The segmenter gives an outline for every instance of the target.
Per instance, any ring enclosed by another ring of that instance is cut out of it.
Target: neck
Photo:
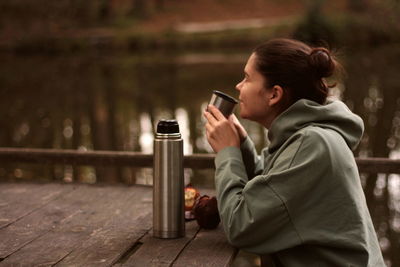
[[[266,118],[261,122],[258,123],[262,124],[265,128],[270,129],[271,126],[273,122],[285,109],[281,109],[283,110],[276,108],[278,109],[271,110],[268,117]]]

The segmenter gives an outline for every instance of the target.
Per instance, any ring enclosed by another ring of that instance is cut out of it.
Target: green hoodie
[[[329,102],[324,106],[308,100],[299,100],[276,118],[270,128],[268,135],[271,142],[269,147],[263,150],[261,156],[257,155],[252,141],[248,138],[242,143],[241,148],[227,147],[218,153],[215,160],[216,168],[216,185],[218,205],[224,229],[231,244],[246,251],[262,255],[271,255],[275,266],[385,266],[363,192],[356,163],[352,151],[358,144],[363,133],[363,123],[360,117],[354,114],[340,101]]]

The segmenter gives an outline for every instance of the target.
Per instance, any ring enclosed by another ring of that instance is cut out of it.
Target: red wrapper
[[[212,229],[216,228],[219,224],[220,222],[220,218],[217,205],[217,201],[215,197],[210,197],[206,195],[202,195],[196,203],[193,209],[194,216],[199,226],[205,229]]]
[[[185,219],[187,220],[191,220],[195,219],[193,212],[193,208],[196,202],[200,196],[199,192],[190,184],[185,187]]]

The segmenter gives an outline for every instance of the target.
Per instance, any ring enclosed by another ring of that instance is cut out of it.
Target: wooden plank
[[[371,173],[400,173],[400,159],[377,158],[376,158],[356,158],[356,161],[360,172]]]
[[[152,189],[135,190],[138,188],[124,186],[112,187],[82,186],[73,192],[79,191],[79,195],[64,200],[65,204],[63,211],[69,208],[71,214],[62,220],[49,231],[35,239],[8,257],[0,264],[11,265],[15,264],[30,265],[53,265],[62,262],[65,258],[70,264],[75,259],[85,258],[79,250],[85,250],[84,246],[90,244],[89,249],[87,254],[94,258],[98,250],[103,251],[109,251],[109,254],[103,255],[107,260],[102,263],[106,264],[108,259],[116,260],[123,252],[118,248],[110,249],[108,242],[124,240],[123,246],[128,247],[144,234],[150,226],[142,222],[147,220],[136,220],[139,225],[135,225],[132,215],[139,213],[135,209],[126,213],[130,206],[134,206],[135,197],[145,197],[148,199]],[[140,212],[138,217],[145,217],[145,213],[151,213],[148,207],[150,202],[147,200],[139,205],[146,206],[145,210]],[[124,227],[133,220],[133,226],[124,232]],[[137,234],[134,240],[126,237],[131,233]],[[40,216],[35,216],[36,220],[40,220]],[[114,258],[110,257],[110,254],[115,254]],[[57,203],[56,208],[63,204]],[[108,233],[105,237],[101,234]],[[90,241],[91,238],[96,241]]]
[[[150,232],[138,242],[138,249],[122,262],[121,266],[170,266],[183,255],[186,248],[191,246],[191,242],[197,239],[197,235],[199,231],[199,227],[196,221],[186,222],[186,234],[184,238],[172,239],[160,239],[152,237],[152,233]],[[207,195],[211,196],[215,195],[215,190],[210,188],[197,188],[201,195]],[[203,255],[200,255],[200,259],[204,260]],[[186,266],[192,266],[191,263]],[[207,260],[208,263],[208,256],[206,256]],[[194,256],[198,259],[197,255]],[[225,238],[223,234],[222,238]],[[208,250],[207,246],[205,249]]]
[[[195,237],[189,244],[182,253],[177,259],[172,266],[180,266],[184,267],[189,266],[216,266],[214,267],[230,266],[236,254],[236,249],[231,246],[227,241],[226,237],[221,224],[220,224],[218,228],[214,230],[200,230]]]
[[[57,266],[109,266],[119,260],[124,254],[129,253],[129,249],[134,249],[135,245],[139,239],[147,233],[151,227],[152,222],[151,211],[152,204],[151,193],[151,188],[147,187],[130,187],[136,191],[128,200],[114,204],[118,207],[118,211],[110,218],[105,219],[103,223],[99,221],[99,226],[91,233],[89,238],[80,243],[70,254],[57,264]]]
[[[198,225],[195,221],[191,221],[186,223],[186,233],[185,237],[181,238],[173,239],[164,239],[154,238],[150,232],[137,243],[141,246],[135,251],[135,253],[128,258],[120,262],[122,266],[135,266],[139,267],[144,266],[170,266],[174,261],[180,254],[185,247],[194,237],[197,233],[199,229]]]
[[[38,184],[16,183],[0,183],[0,229],[1,229],[31,213],[64,194],[65,194],[75,189],[72,185],[52,184]]]
[[[134,227],[126,228],[119,227],[96,229],[93,230],[89,238],[83,240],[68,254],[57,263],[56,266],[109,266],[118,261],[125,253],[129,253],[130,250],[134,248],[138,240],[148,232],[148,230],[139,229],[132,229],[138,227],[138,224]],[[148,215],[147,219],[151,219]]]
[[[12,162],[45,163],[69,164],[78,165],[105,165],[120,166],[143,167],[151,168],[153,165],[153,154],[144,154],[139,152],[117,151],[86,151],[70,150],[48,149],[14,148],[0,148],[0,160],[3,162]],[[355,158],[360,172],[385,173],[400,173],[400,159],[378,158]],[[214,164],[215,154],[193,154],[184,156],[184,167],[198,169],[214,169]]]
[[[153,154],[144,154],[139,152],[117,151],[89,151],[50,149],[13,148],[0,148],[0,160],[3,162],[15,162],[38,163],[42,164],[44,163],[82,165],[101,165],[141,167],[146,167],[151,168],[153,165]],[[193,155],[184,155],[184,167],[188,168],[205,169],[214,168],[214,154],[193,154]]]
[[[12,252],[0,259],[0,266],[38,266],[47,266],[51,265],[64,266],[108,266],[112,265],[121,266],[167,266],[183,264],[199,264],[207,258],[205,265],[224,266],[230,263],[233,256],[232,248],[226,243],[224,235],[217,237],[221,229],[213,231],[199,231],[196,221],[187,222],[186,238],[168,240],[153,238],[150,231],[151,225],[152,188],[141,186],[111,186],[107,187],[99,186],[77,185],[75,190],[58,198],[14,223],[0,230],[0,252],[6,250],[11,247]],[[198,189],[203,194],[213,195],[214,189]]]
[[[64,194],[59,198],[36,210],[28,215],[0,230],[0,258],[5,258],[9,256],[31,242],[54,228],[66,218],[73,216],[82,211],[82,207],[96,201],[95,196],[86,193],[88,186],[79,186],[73,191],[67,194]],[[43,185],[44,188],[51,188],[51,184],[47,185]],[[62,185],[69,188],[69,185]],[[32,186],[27,183],[27,187]]]
[[[215,165],[214,164],[215,154],[194,154],[190,155],[185,155],[184,158],[184,166],[185,168],[202,169],[214,169]]]
[[[147,167],[153,166],[153,154],[145,154],[137,152],[119,151],[89,151],[71,150],[67,149],[63,150],[59,149],[42,149],[20,148],[0,148],[0,160],[3,162],[16,162],[39,163],[41,164],[46,163],[71,164],[82,165],[103,165],[124,166]]]

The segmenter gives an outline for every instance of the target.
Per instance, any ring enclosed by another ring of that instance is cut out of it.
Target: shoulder
[[[332,153],[333,142],[339,136],[329,130],[313,126],[308,126],[298,131],[290,137],[280,149],[276,152],[274,163],[274,169],[281,171],[285,169],[292,168],[297,165],[321,166],[319,165],[321,161],[324,161],[330,157]]]
[[[325,147],[331,138],[329,135],[333,134],[328,132],[330,131],[320,127],[310,125],[310,126],[305,127],[293,134],[286,142],[282,147],[282,153],[286,153],[291,154],[294,156],[300,152],[305,150],[309,150],[313,151],[317,149],[316,153]]]
[[[341,153],[345,151],[350,151],[350,150],[341,134],[336,131],[331,129],[318,126],[313,126],[311,125],[299,131],[302,138],[301,150],[306,153],[313,152],[311,153],[320,156],[328,157],[334,154]]]

